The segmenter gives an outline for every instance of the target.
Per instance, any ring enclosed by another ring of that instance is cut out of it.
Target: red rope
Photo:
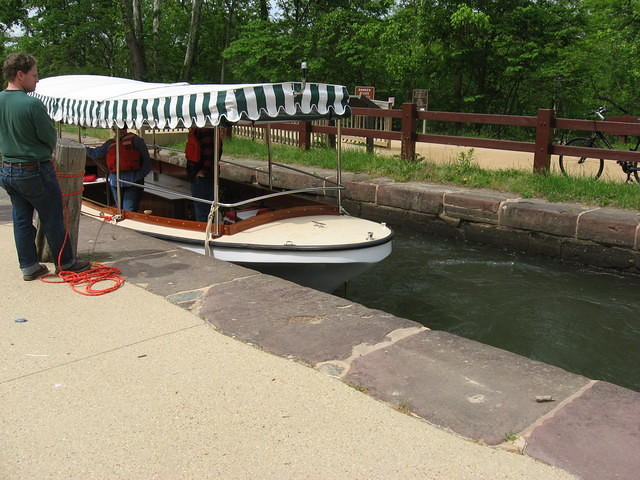
[[[91,216],[96,218],[101,219],[106,222],[110,222],[113,218],[113,216],[109,215],[98,215],[87,212],[83,212],[84,215]]]
[[[80,174],[67,174],[57,173],[56,171],[56,177],[61,178],[75,178],[84,177],[84,173]],[[73,196],[81,194],[84,190],[83,186],[82,189],[75,192],[63,193],[62,194],[63,198],[65,196]]]
[[[84,190],[84,188],[80,190],[75,192],[63,193],[62,194],[63,198],[65,196],[74,196],[82,194]]]
[[[84,177],[84,173],[80,174],[67,174],[57,173],[56,171],[56,177],[65,178],[73,178]]]
[[[92,267],[82,272],[73,272],[61,270],[56,274],[49,274],[39,278],[46,283],[68,283],[74,292],[88,296],[99,296],[116,290],[122,286],[125,281],[124,277],[120,276],[121,272],[119,268],[92,262]],[[61,258],[63,250],[69,238],[69,218],[67,204],[64,207],[65,231],[65,237],[58,253],[58,257],[56,265],[61,265]],[[97,289],[93,287],[100,282],[111,282],[114,284],[109,287]],[[85,174],[60,174],[56,173],[57,177],[81,177]],[[80,191],[68,193],[62,193],[62,197],[82,194],[84,187]]]
[[[121,272],[119,268],[111,266],[107,266],[97,263],[92,263],[92,268],[82,272],[71,272],[62,270],[55,274],[46,275],[40,278],[44,283],[68,283],[76,293],[88,296],[99,296],[116,290],[122,286],[125,281],[124,277],[120,276]],[[93,288],[99,282],[111,282],[114,284],[105,288]]]

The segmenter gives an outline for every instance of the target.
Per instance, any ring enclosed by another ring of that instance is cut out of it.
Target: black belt
[[[42,165],[48,163],[48,161],[38,162],[11,162],[3,161],[2,164],[4,166],[8,166],[12,168],[20,168],[30,170],[34,170],[38,168]]]

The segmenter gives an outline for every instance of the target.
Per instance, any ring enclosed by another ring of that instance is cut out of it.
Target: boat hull
[[[277,276],[308,287],[327,292],[333,292],[350,280],[362,274],[389,255],[392,250],[392,241],[390,240],[375,245],[363,246],[359,248],[309,251],[277,250],[243,248],[213,247],[213,254],[215,258],[247,267],[268,274]],[[192,244],[176,242],[181,247],[204,255],[204,247]]]
[[[349,280],[362,273],[391,254],[393,233],[386,225],[346,215],[310,215],[274,221],[248,229],[232,235],[224,235],[209,242],[214,258],[244,266],[269,274],[275,275],[311,288],[329,292],[334,291]],[[162,224],[154,221],[153,217],[136,214],[134,218],[126,218],[118,222],[119,226],[169,241],[180,247],[205,255],[205,232]],[[82,212],[88,215],[97,216],[108,212],[88,202],[84,202]]]

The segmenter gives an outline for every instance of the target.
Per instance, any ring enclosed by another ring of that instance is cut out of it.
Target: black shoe
[[[26,281],[31,281],[35,280],[48,273],[49,273],[49,270],[47,266],[40,264],[39,269],[32,273],[27,275],[23,275],[23,280]]]
[[[85,271],[91,268],[91,263],[84,261],[77,261],[69,267],[65,268],[56,267],[56,274],[63,272],[68,272],[77,273]]]

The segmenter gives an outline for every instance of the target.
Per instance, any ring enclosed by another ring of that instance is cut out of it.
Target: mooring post
[[[62,200],[66,225],[68,229],[68,241],[71,245],[73,252],[77,254],[77,245],[84,176],[86,159],[86,147],[80,143],[60,137],[56,146],[55,159],[56,173],[62,194]],[[40,261],[47,262],[57,262],[58,258],[54,259],[38,219],[36,223],[36,248]]]
[[[549,171],[550,167],[550,161],[552,145],[552,136],[555,120],[553,109],[538,109],[536,128],[536,137],[533,169],[534,173],[545,173]]]

